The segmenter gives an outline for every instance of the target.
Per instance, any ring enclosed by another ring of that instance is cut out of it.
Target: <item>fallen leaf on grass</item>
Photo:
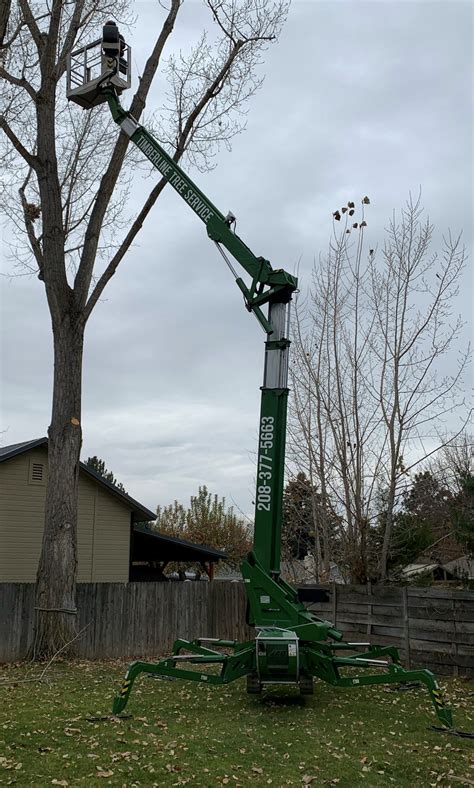
[[[304,785],[308,785],[312,783],[313,781],[317,780],[317,777],[312,775],[303,775],[302,778],[302,782]]]
[[[97,777],[102,778],[107,778],[112,777],[114,773],[113,770],[108,769],[103,769],[102,767],[98,766],[96,767],[97,771]]]
[[[168,763],[165,768],[169,772],[179,772],[181,771],[181,767],[177,765],[175,765]]]
[[[56,785],[65,787],[69,786],[69,785],[68,781],[64,779],[62,780],[53,779],[51,782],[54,785]]]
[[[5,758],[6,757],[0,757],[0,766],[7,770],[11,770],[12,769],[18,770],[22,768],[22,763],[20,762],[15,762],[14,760]]]

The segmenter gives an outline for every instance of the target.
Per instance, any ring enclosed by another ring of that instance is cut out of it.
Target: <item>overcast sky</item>
[[[310,285],[312,263],[325,248],[332,228],[331,212],[351,199],[371,196],[368,237],[379,243],[388,217],[422,186],[425,209],[436,226],[435,245],[440,245],[444,230],[463,231],[466,247],[472,248],[473,185],[472,28],[473,6],[471,2],[349,2],[294,0],[279,43],[269,49],[262,71],[266,76],[264,86],[252,100],[246,131],[234,140],[232,152],[221,151],[216,169],[208,174],[189,173],[224,214],[230,208],[238,219],[238,232],[255,254],[267,257],[274,267],[295,271],[298,264],[302,291]],[[256,435],[263,364],[263,335],[255,319],[247,313],[233,279],[195,215],[169,188],[148,220],[141,235],[93,313],[86,332],[83,402],[83,456],[100,455],[131,495],[152,509],[176,498],[185,504],[201,483],[250,514],[253,487]],[[4,445],[46,435],[50,414],[52,374],[51,328],[43,287],[36,277],[2,278],[1,401]],[[137,67],[141,69],[165,14],[158,2],[136,2],[137,21],[131,42]],[[178,18],[173,46],[187,49],[209,22],[200,0],[186,0]],[[472,308],[471,260],[466,270],[458,310],[469,318]],[[148,100],[148,111],[161,103],[159,80]],[[6,241],[9,230],[5,226],[2,249],[4,271],[11,270]],[[135,188],[136,201],[149,190],[150,181]]]

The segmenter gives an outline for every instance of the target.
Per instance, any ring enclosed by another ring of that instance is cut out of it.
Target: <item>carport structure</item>
[[[189,541],[163,534],[155,530],[146,527],[135,525],[132,531],[130,581],[148,580],[168,580],[164,573],[166,566],[173,562],[190,563],[199,564],[208,576],[213,581],[215,565],[218,561],[227,559],[227,554],[209,546],[189,542]]]

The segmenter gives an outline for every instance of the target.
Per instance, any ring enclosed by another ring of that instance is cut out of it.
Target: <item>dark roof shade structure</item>
[[[151,566],[158,564],[163,568],[170,562],[194,562],[202,564],[211,564],[227,558],[227,554],[206,545],[197,544],[163,534],[149,528],[137,525],[139,523],[154,521],[156,515],[127,494],[121,491],[84,463],[80,461],[80,469],[101,485],[110,493],[127,505],[132,514],[133,532],[131,551],[132,574],[137,575],[138,570],[133,571],[133,563],[145,563]],[[42,446],[47,447],[48,439],[45,437],[0,448],[0,463],[23,453]],[[143,573],[143,579],[153,579],[148,573]],[[136,580],[142,578],[136,575]]]
[[[135,525],[133,537],[133,561],[188,562],[213,562],[228,558],[226,553],[205,545],[192,543],[188,541],[162,534],[157,531]]]

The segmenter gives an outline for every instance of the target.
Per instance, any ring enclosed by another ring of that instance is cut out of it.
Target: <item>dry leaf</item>
[[[110,777],[114,774],[113,770],[105,770],[100,767],[96,767],[97,769],[97,777],[102,778],[108,778]]]

